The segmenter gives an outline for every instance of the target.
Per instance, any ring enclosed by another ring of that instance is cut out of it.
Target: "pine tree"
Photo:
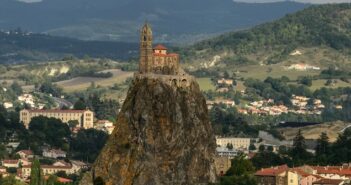
[[[41,169],[39,160],[37,159],[35,159],[32,164],[31,170],[31,174],[30,185],[44,185],[44,183],[43,174]]]
[[[301,132],[301,130],[299,130],[293,141],[293,147],[291,151],[291,155],[293,158],[297,163],[302,162],[305,160],[308,160],[309,156],[310,158],[310,153],[307,152],[306,148],[305,139]]]
[[[329,153],[329,139],[326,133],[324,132],[322,132],[319,139],[317,141],[317,145],[315,151],[316,149],[316,155],[317,157],[323,155],[328,155]]]

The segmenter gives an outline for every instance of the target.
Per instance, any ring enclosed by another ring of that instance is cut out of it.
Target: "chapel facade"
[[[179,55],[175,53],[168,53],[166,47],[160,44],[155,47],[154,48],[152,43],[153,41],[152,30],[149,24],[146,23],[141,29],[140,38],[140,54],[139,73],[144,74],[148,73],[168,75],[179,75]]]

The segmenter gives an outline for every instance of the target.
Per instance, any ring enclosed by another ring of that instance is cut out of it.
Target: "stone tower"
[[[142,75],[143,74],[151,72],[152,67],[153,63],[153,57],[152,38],[152,31],[150,26],[148,23],[144,23],[146,24],[142,27],[140,35],[140,54],[139,71]]]

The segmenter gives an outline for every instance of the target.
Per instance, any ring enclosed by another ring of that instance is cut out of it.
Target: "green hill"
[[[103,41],[83,41],[75,39],[53,36],[42,34],[35,34],[23,32],[20,30],[12,31],[0,31],[0,64],[9,63],[19,63],[33,61],[41,61],[62,59],[63,57],[70,56],[74,56],[79,57],[88,56],[100,58],[127,59],[136,55],[138,47],[136,43],[113,42]]]
[[[212,39],[203,41],[190,47],[180,50],[187,64],[187,69],[194,70],[201,68],[214,69],[231,69],[249,65],[271,66],[286,66],[298,63],[304,63],[316,65],[323,68],[333,65],[342,68],[350,68],[351,58],[351,4],[333,4],[331,5],[324,5],[312,6],[296,13],[288,15],[279,20],[257,26],[251,29],[237,32],[228,33]]]

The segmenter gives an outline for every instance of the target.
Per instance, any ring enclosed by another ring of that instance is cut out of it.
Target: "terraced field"
[[[91,84],[93,82],[97,85],[104,87],[112,86],[117,83],[118,84],[123,83],[126,79],[131,77],[133,76],[133,72],[128,72],[122,71],[119,69],[109,69],[111,70],[106,70],[101,72],[110,72],[114,75],[110,78],[104,78],[84,77],[79,77],[68,80],[57,82],[56,84],[64,89],[65,93],[66,92],[82,91],[88,88]]]

